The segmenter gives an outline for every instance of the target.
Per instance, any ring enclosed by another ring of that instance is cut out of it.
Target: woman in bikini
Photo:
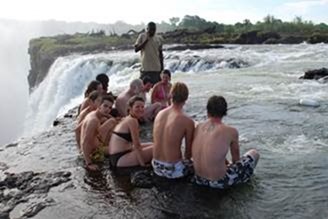
[[[161,103],[163,109],[164,108],[165,108],[171,104],[171,98],[170,94],[171,84],[170,82],[171,78],[171,74],[169,70],[165,69],[161,74],[161,81],[157,83],[154,85],[151,97],[151,103],[153,104],[157,102]]]
[[[139,125],[138,120],[143,116],[144,110],[144,102],[143,98],[137,96],[133,96],[128,103],[129,111],[129,115],[122,120],[114,129],[111,137],[109,143],[109,156],[111,168],[115,169],[117,167],[145,166],[145,164],[151,161],[152,157],[152,153],[153,143],[140,143],[139,132]]]

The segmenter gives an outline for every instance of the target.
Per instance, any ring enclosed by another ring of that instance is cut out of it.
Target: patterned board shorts
[[[192,180],[192,182],[198,185],[207,186],[213,188],[224,189],[237,184],[243,183],[248,181],[253,173],[256,165],[256,160],[248,154],[243,156],[242,156],[240,160],[235,163],[230,165],[227,169],[225,176],[221,179],[217,180],[209,180],[205,178],[195,175]]]
[[[152,166],[154,171],[156,175],[163,177],[169,178],[170,179],[174,179],[184,177],[190,175],[194,173],[192,161],[188,160],[183,160],[179,161],[176,163],[169,163],[160,161],[153,159],[152,162]]]

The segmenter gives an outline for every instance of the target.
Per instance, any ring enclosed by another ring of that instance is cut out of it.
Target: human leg
[[[117,163],[117,167],[127,167],[140,166],[140,164],[137,157],[137,152],[134,150],[124,155],[119,159]],[[149,146],[144,145],[146,146],[142,147],[139,153],[140,153],[144,161],[144,163],[147,163],[151,161],[152,157],[152,153],[153,149],[152,145],[147,145]]]

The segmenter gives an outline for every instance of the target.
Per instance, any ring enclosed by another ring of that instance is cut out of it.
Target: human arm
[[[192,143],[195,127],[194,121],[190,119],[190,121],[188,121],[185,136],[185,144],[186,142],[185,149],[185,156],[184,154],[185,159],[191,159],[192,153]]]
[[[232,140],[230,146],[230,151],[232,159],[233,164],[234,163],[239,160],[240,160],[240,156],[239,141],[239,135],[237,130],[233,128],[232,129]]]
[[[87,121],[87,123],[86,124],[82,124],[84,130],[82,130],[82,137],[81,141],[82,145],[81,144],[84,159],[86,163],[87,168],[91,170],[95,170],[97,169],[97,165],[93,164],[92,161],[91,156],[93,152],[97,147],[97,145],[95,145],[95,140],[98,131],[97,128],[99,126],[99,122],[95,120],[90,120],[92,121]]]
[[[151,97],[151,103],[153,104],[157,102],[158,102],[157,95],[157,94],[159,87],[159,83],[161,82],[157,83],[156,83],[153,88],[152,90]]]
[[[143,34],[139,35],[139,36],[134,47],[135,47],[135,52],[138,52],[144,48],[147,43],[149,39],[149,37],[147,33],[144,36]]]
[[[141,166],[145,166],[145,163],[141,154],[141,149],[142,147],[140,142],[139,133],[139,124],[137,119],[133,118],[131,118],[128,124],[129,129],[131,134],[133,147],[134,147],[134,151],[136,152],[137,159],[140,165]]]

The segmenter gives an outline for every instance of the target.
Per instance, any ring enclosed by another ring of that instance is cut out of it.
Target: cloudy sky
[[[52,19],[70,21],[80,21],[87,22],[92,21],[100,23],[113,23],[119,20],[134,24],[147,23],[150,19],[156,22],[167,21],[172,17],[178,17],[182,18],[185,15],[197,15],[210,21],[216,21],[221,23],[232,24],[247,18],[254,22],[261,20],[268,14],[272,15],[285,21],[291,21],[296,16],[300,16],[305,20],[311,20],[315,23],[328,22],[328,0],[235,0],[133,0],[94,0],[90,1],[82,0],[10,0],[1,3],[0,12],[0,18],[5,18],[21,20],[47,20]]]

